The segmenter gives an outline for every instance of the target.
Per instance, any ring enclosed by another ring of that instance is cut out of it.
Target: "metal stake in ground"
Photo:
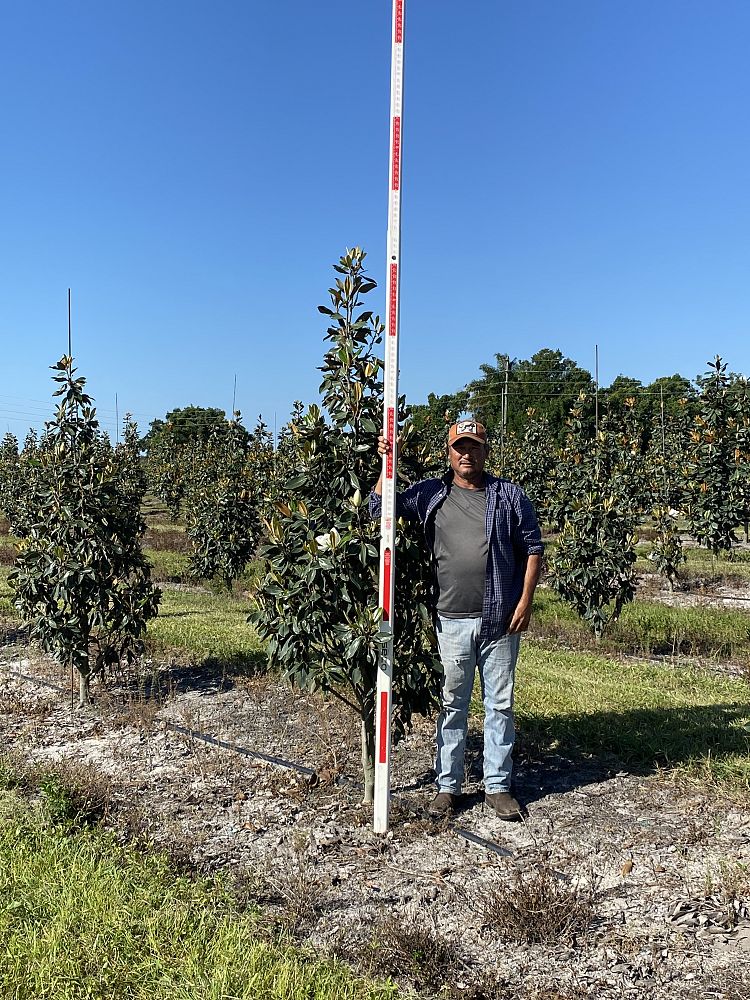
[[[387,832],[390,797],[391,733],[395,576],[395,522],[398,414],[398,350],[400,291],[400,220],[403,104],[403,60],[404,26],[406,0],[393,0],[389,188],[386,286],[387,291],[385,354],[383,435],[391,444],[391,449],[383,459],[379,602],[382,612],[380,631],[382,642],[377,675],[376,710],[376,744],[374,798],[374,831],[380,833]]]

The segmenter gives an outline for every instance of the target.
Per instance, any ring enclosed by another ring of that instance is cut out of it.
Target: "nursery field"
[[[481,705],[474,702],[464,802],[453,824],[431,818],[433,721],[420,719],[395,751],[391,832],[384,838],[372,833],[370,808],[362,805],[358,719],[334,699],[293,689],[267,668],[263,645],[247,619],[259,567],[252,563],[229,593],[191,579],[182,526],[150,507],[146,549],[163,592],[159,616],[149,624],[146,660],[92,684],[93,708],[72,708],[71,676],[24,639],[7,584],[9,540],[0,538],[0,616],[2,620],[0,830],[3,858],[0,922],[9,957],[0,974],[3,994],[21,997],[372,997],[405,996],[579,1000],[584,997],[750,998],[750,560],[742,549],[730,563],[689,548],[681,588],[671,593],[643,568],[638,594],[599,642],[551,590],[540,587],[531,631],[522,644],[517,691],[516,790],[528,813],[521,824],[503,824],[483,806],[481,791]]]

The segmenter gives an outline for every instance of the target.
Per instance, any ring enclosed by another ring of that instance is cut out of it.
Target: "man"
[[[512,755],[515,733],[513,714],[514,673],[521,633],[529,627],[534,592],[539,577],[543,547],[537,519],[530,501],[516,485],[484,472],[489,450],[485,426],[473,420],[461,420],[449,427],[447,448],[450,470],[441,478],[418,482],[397,496],[397,515],[422,524],[436,576],[435,628],[443,670],[442,709],[437,724],[437,792],[430,809],[437,814],[453,813],[458,803],[464,774],[464,756],[475,669],[479,670],[485,711],[484,734],[484,775],[485,800],[502,820],[520,820],[522,809],[511,793]],[[370,496],[370,513],[374,519],[381,515],[382,476]],[[392,443],[379,438],[379,454],[387,454]]]

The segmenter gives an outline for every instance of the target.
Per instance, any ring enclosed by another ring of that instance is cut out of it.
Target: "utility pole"
[[[505,468],[504,459],[505,441],[507,429],[508,396],[509,380],[509,356],[505,357],[505,378],[502,396],[501,415],[501,469],[504,473]]]
[[[599,424],[599,360],[598,343],[595,347],[595,428],[598,436]]]

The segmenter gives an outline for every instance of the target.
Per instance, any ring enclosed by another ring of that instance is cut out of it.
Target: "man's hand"
[[[524,584],[521,597],[511,617],[508,629],[508,634],[515,634],[527,631],[531,618],[534,592],[541,572],[542,560],[541,554],[528,555],[524,579]]]
[[[378,452],[381,457],[385,456],[391,452],[391,444],[381,433],[378,438]],[[382,495],[382,473],[373,489],[375,494],[379,496]]]
[[[528,604],[521,600],[516,607],[511,618],[507,631],[509,635],[523,632],[527,630],[529,626],[532,612],[532,607],[530,603]]]

